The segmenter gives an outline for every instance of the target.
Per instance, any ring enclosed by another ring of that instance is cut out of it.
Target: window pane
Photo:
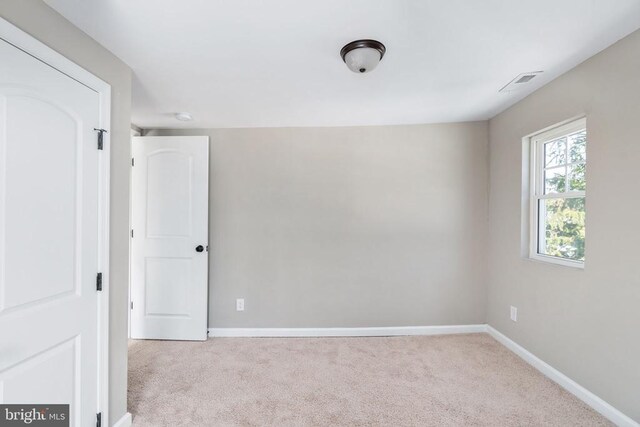
[[[571,163],[582,162],[586,162],[586,129],[579,132],[568,136],[569,146],[569,160]]]
[[[559,198],[539,200],[539,215],[541,231],[538,252],[542,254],[571,260],[584,261],[585,245],[585,197],[578,198]]]
[[[586,187],[585,174],[586,164],[582,163],[570,167],[569,191],[585,191]]]
[[[561,165],[566,163],[566,137],[564,137],[559,139],[545,143],[544,147],[545,167],[551,167]]]
[[[565,182],[566,184],[566,169],[567,168],[563,167],[556,168],[550,169],[544,171],[544,186],[545,184],[544,194],[566,192]]]

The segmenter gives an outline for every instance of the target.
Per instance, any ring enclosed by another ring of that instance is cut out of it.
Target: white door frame
[[[131,307],[132,297],[131,293],[132,289],[131,285],[132,245],[132,241],[131,234],[129,234],[129,246],[128,244],[129,252],[129,260],[128,283],[128,309],[127,338],[131,340]],[[133,204],[133,174],[129,173],[129,180],[129,230],[132,230],[133,218],[132,220]],[[130,131],[129,146],[129,152],[133,155],[133,137],[138,137],[142,136],[141,129],[140,130],[132,124]],[[133,166],[133,156],[132,161],[131,166]]]
[[[108,403],[109,395],[109,287],[109,215],[110,151],[110,136],[111,86],[105,82],[12,24],[0,17],[0,38],[35,58],[65,74],[98,93],[100,101],[100,108],[99,127],[108,131],[104,133],[104,147],[99,156],[98,209],[98,271],[102,272],[103,284],[103,290],[98,295],[98,358],[99,375],[98,380],[98,394],[97,410],[102,413],[102,419],[103,425],[109,425],[109,407]]]

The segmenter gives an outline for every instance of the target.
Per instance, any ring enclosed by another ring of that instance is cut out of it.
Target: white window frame
[[[554,193],[544,194],[544,143],[586,129],[586,117],[583,117],[542,131],[530,137],[530,186],[529,191],[530,195],[529,206],[530,210],[529,221],[529,258],[538,261],[578,268],[584,268],[585,262],[541,254],[538,250],[539,242],[544,238],[545,228],[539,226],[539,201],[546,199],[584,197],[586,202],[586,191],[568,191],[561,193]],[[568,163],[568,167],[574,163]]]

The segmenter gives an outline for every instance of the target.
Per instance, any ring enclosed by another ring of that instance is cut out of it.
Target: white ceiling
[[[425,123],[482,120],[490,118],[549,81],[640,27],[640,0],[198,0],[48,0],[46,2],[127,63],[134,70],[133,122],[142,127],[250,127],[363,125]],[[338,54],[344,44],[359,38],[374,38],[386,44],[387,54],[376,70],[362,76],[349,71]],[[544,70],[524,91],[498,94],[498,90],[521,72]],[[185,123],[174,120],[173,112],[190,111],[195,121]]]

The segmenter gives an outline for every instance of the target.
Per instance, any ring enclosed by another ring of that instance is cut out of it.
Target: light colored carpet
[[[129,409],[134,418],[134,426],[451,426],[473,425],[496,426],[591,426],[610,425],[608,421],[513,354],[486,334],[424,337],[326,338],[219,338],[204,342],[132,341],[129,350]]]

